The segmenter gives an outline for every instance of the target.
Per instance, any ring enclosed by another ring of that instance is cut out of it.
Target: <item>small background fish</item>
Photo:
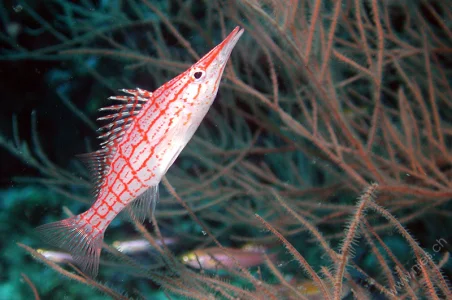
[[[195,250],[180,256],[183,263],[197,269],[212,270],[238,268],[237,263],[244,268],[254,267],[265,263],[265,259],[276,260],[276,254],[266,254],[265,248],[248,245],[244,248],[227,248],[223,249],[216,247]]]

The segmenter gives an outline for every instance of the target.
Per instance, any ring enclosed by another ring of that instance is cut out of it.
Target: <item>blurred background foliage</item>
[[[343,260],[347,260],[345,284],[353,287],[347,298],[387,299],[412,296],[408,287],[401,288],[397,297],[388,293],[400,280],[393,254],[408,273],[419,261],[411,244],[377,209],[367,214],[356,209],[357,198],[373,181],[378,183],[377,195],[366,198],[384,207],[400,221],[440,268],[446,281],[452,277],[452,267],[448,256],[451,249],[452,137],[452,3],[448,1],[321,1],[297,0],[189,1],[113,1],[5,1],[0,10],[0,83],[3,97],[0,121],[1,249],[0,293],[10,299],[30,299],[32,294],[21,274],[28,276],[43,299],[105,299],[99,290],[114,298],[119,296],[84,279],[85,285],[64,279],[51,268],[38,263],[16,242],[37,248],[47,247],[32,233],[35,226],[66,217],[63,207],[80,214],[90,202],[89,174],[74,156],[97,148],[96,132],[98,109],[109,104],[106,97],[119,94],[118,89],[139,87],[151,91],[181,72],[218,43],[237,24],[246,29],[233,54],[216,101],[197,133],[168,173],[168,181],[201,221],[199,225],[178,202],[175,194],[162,187],[156,217],[162,236],[178,238],[175,244],[130,257],[145,265],[158,265],[145,274],[128,262],[125,267],[111,266],[111,262],[118,263],[117,255],[102,251],[108,264],[102,265],[98,281],[133,298],[250,298],[248,291],[257,298],[291,299],[320,297],[318,287],[313,297],[299,284],[313,279],[284,247],[290,242],[329,286]],[[184,267],[181,258],[191,251],[215,246],[213,236],[227,249],[239,249],[248,242],[262,247],[277,258],[273,261],[279,273],[271,268],[271,259],[249,267],[249,277],[243,270],[211,271]],[[140,228],[118,218],[106,231],[107,244],[144,235]],[[322,232],[330,248],[340,254],[348,242],[353,242],[353,256],[329,259],[319,240],[282,203]],[[409,283],[417,297],[435,298],[419,269]],[[281,243],[254,214],[261,216],[289,241]],[[446,297],[445,288],[432,270],[437,297]],[[349,229],[354,219],[359,221],[359,233]],[[146,223],[144,228],[153,233],[156,227]],[[445,241],[437,252],[435,246],[441,239]],[[300,290],[295,295],[287,286]]]

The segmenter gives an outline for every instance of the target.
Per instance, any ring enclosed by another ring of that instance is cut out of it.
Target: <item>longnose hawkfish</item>
[[[101,109],[115,112],[99,119],[113,121],[100,129],[107,130],[100,137],[105,139],[100,150],[84,155],[96,180],[95,203],[85,212],[64,220],[40,226],[38,230],[45,241],[69,252],[82,270],[93,277],[97,276],[104,233],[111,221],[125,208],[141,222],[147,217],[151,218],[158,198],[158,185],[164,175],[194,134],[215,99],[223,72],[234,47],[244,32],[237,26],[225,39],[186,71],[164,84],[152,93],[143,89],[129,90],[121,90],[130,95],[109,97],[113,100],[118,100],[122,103]]]

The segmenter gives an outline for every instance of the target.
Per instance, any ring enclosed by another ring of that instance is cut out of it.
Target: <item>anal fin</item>
[[[150,222],[151,222],[154,211],[159,198],[158,185],[158,184],[149,188],[142,194],[135,199],[127,206],[125,210],[132,218],[132,220],[136,220],[143,223],[147,216]]]

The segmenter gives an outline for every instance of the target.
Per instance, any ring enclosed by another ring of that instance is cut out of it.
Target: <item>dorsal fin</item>
[[[100,109],[100,111],[114,111],[114,113],[99,118],[96,120],[112,120],[109,124],[100,127],[98,131],[104,132],[97,137],[105,140],[101,144],[102,148],[107,150],[109,156],[114,155],[115,147],[122,139],[123,134],[125,133],[126,129],[130,127],[134,119],[133,117],[138,114],[143,104],[147,102],[152,97],[152,93],[138,88],[135,90],[129,90],[123,89],[122,91],[131,95],[132,96],[113,96],[108,98],[111,100],[117,100],[123,102],[123,103],[116,105],[108,106]]]
[[[152,93],[148,91],[137,88],[136,90],[122,89],[121,91],[130,95],[122,96],[112,96],[108,98],[111,100],[117,100],[122,102],[122,103],[101,108],[100,111],[112,111],[113,113],[98,118],[97,120],[110,120],[109,124],[100,127],[98,131],[102,132],[98,138],[105,140],[99,144],[103,147],[101,149],[91,153],[82,154],[78,156],[87,166],[93,175],[94,195],[97,196],[101,185],[104,180],[104,175],[107,173],[110,162],[116,152],[118,144],[120,143],[127,129],[132,125],[134,118],[139,112],[144,104],[152,98]]]
[[[85,164],[92,175],[93,194],[96,198],[99,192],[99,189],[102,183],[104,175],[106,171],[106,150],[101,149],[94,152],[82,154],[76,156]]]

